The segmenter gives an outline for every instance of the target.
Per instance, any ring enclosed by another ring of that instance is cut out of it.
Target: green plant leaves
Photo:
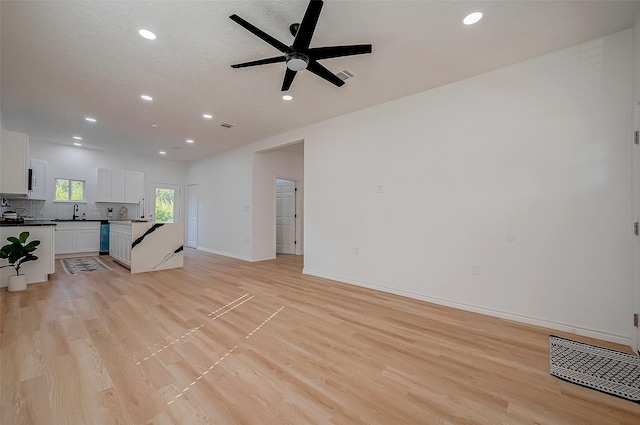
[[[11,236],[7,237],[7,240],[12,243],[3,246],[0,250],[0,258],[5,259],[10,263],[0,267],[0,268],[12,266],[16,271],[16,275],[20,275],[19,271],[22,264],[29,261],[34,261],[38,259],[38,257],[32,254],[41,242],[36,240],[26,243],[30,233],[25,231],[20,234],[18,238]]]

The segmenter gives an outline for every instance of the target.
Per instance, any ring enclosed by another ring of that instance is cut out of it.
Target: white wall
[[[640,130],[640,13],[636,18],[635,24],[633,30],[633,92],[634,130]],[[633,161],[634,178],[633,185],[633,204],[634,220],[639,222],[640,216],[640,154],[638,151],[640,148],[636,146]],[[635,306],[634,313],[640,313],[640,239],[635,237],[634,252],[633,250],[634,267],[635,295],[634,293]],[[632,346],[636,351],[640,351],[640,328],[636,328],[632,333]]]
[[[626,31],[510,67],[326,122],[305,137],[306,227],[305,271],[310,273],[461,307],[629,343],[632,292],[630,171],[631,31]],[[480,275],[472,274],[472,265],[479,265]]]
[[[190,163],[187,175],[187,184],[199,184],[199,201],[198,248],[204,250],[236,258],[247,260],[252,260],[252,158],[253,154],[251,148],[247,146]]]
[[[50,218],[70,218],[72,214],[72,205],[67,203],[53,203],[55,192],[55,178],[67,178],[85,180],[85,197],[86,203],[80,204],[80,214],[86,212],[88,218],[106,218],[106,209],[109,204],[100,203],[95,204],[97,184],[97,168],[108,168],[141,171],[145,172],[145,192],[147,182],[151,181],[184,185],[187,165],[181,162],[162,160],[157,160],[140,156],[124,155],[39,141],[31,139],[29,143],[29,157],[48,161],[46,172],[46,192],[47,202],[37,201],[12,201],[12,204],[26,204],[32,215]],[[135,214],[136,205],[127,205],[130,217]],[[120,211],[121,204],[117,204],[114,214]]]
[[[267,140],[190,163],[187,175],[187,184],[199,184],[199,205],[198,248],[207,251],[235,258],[253,261],[275,258],[275,177],[285,177],[303,182],[303,161],[300,155],[285,151],[277,150],[262,152],[272,147]]]
[[[633,65],[634,69],[633,76],[633,91],[634,95],[633,99],[636,104],[640,98],[640,14],[636,17],[635,24],[633,30]]]
[[[253,203],[254,207],[253,222],[253,260],[271,259],[276,258],[275,211],[275,177],[298,181],[298,191],[296,197],[296,209],[297,213],[296,228],[300,229],[303,223],[303,197],[304,192],[303,157],[302,153],[294,153],[281,149],[268,151],[254,154],[253,181]],[[303,245],[302,232],[297,232],[296,254],[301,254]]]
[[[453,306],[629,344],[632,306],[631,164],[629,136],[632,125],[632,34],[629,30],[490,73],[303,128],[199,162],[189,170],[189,183],[208,180],[214,188],[200,222],[217,221],[217,237],[206,235],[206,245],[241,250],[236,246],[244,239],[265,231],[263,224],[242,215],[242,207],[252,199],[251,153],[304,138],[305,272],[316,275]],[[230,196],[241,200],[228,208]],[[479,274],[472,274],[473,265],[479,265]],[[235,223],[234,214],[244,218]]]

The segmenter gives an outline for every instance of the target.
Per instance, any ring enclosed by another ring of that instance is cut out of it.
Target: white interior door
[[[295,254],[296,232],[296,181],[281,179],[276,179],[276,253],[283,254]]]
[[[187,185],[187,246],[193,248],[197,248],[198,219],[198,185]]]
[[[180,185],[156,183],[151,182],[149,185],[149,199],[147,208],[150,216],[156,223],[177,223],[181,222],[181,190]]]

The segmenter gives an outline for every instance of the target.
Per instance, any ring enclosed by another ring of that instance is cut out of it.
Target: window
[[[181,189],[179,185],[150,182],[149,185],[149,198],[147,206],[152,214],[151,215],[156,223],[177,223],[181,222],[180,214],[181,206]]]
[[[78,180],[56,178],[56,192],[55,201],[84,201],[84,181]]]
[[[156,187],[155,192],[155,223],[170,223],[174,222],[174,211],[175,213],[174,204],[175,190],[170,188],[160,188]]]

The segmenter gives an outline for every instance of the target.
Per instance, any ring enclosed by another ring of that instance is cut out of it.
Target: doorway
[[[156,183],[151,182],[149,185],[149,204],[150,217],[157,223],[177,223],[181,222],[181,190],[180,185]]]
[[[276,178],[275,192],[276,196],[276,254],[296,254],[296,202],[297,182],[292,180]]]
[[[198,184],[187,185],[187,246],[193,248],[197,248],[198,232]]]

